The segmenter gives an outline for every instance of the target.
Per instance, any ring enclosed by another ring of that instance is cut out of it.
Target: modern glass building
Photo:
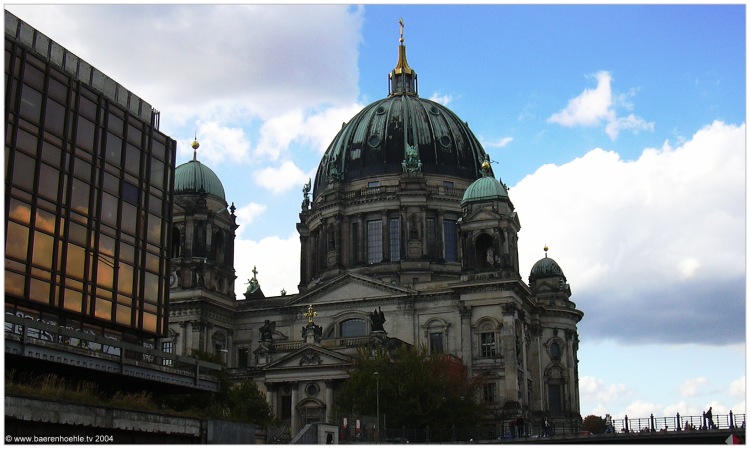
[[[150,105],[93,67],[13,15],[5,11],[5,309],[7,313],[127,341],[154,341],[167,332],[168,310],[169,237],[176,142],[158,130],[159,114]]]

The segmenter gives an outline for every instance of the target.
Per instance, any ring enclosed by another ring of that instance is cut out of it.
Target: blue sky
[[[5,5],[9,10],[162,111],[160,129],[178,141],[178,164],[193,158],[190,143],[196,135],[201,144],[197,157],[221,176],[229,203],[235,203],[240,227],[236,244],[237,292],[243,292],[254,265],[265,293],[297,292],[299,242],[296,230],[304,183],[313,176],[323,153],[341,125],[367,104],[387,96],[387,74],[396,64],[400,17],[404,20],[408,62],[419,75],[419,95],[445,104],[469,124],[495,162],[494,173],[507,184],[522,225],[518,243],[524,279],[546,243],[568,278],[576,304],[586,314],[579,326],[582,414],[643,416],[692,415],[713,406],[714,413],[745,412],[746,240],[745,234],[746,8],[744,4],[706,5],[290,5],[286,6],[228,5]]]

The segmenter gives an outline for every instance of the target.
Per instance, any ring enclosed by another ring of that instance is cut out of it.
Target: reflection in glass
[[[68,246],[66,270],[67,277],[72,277],[80,280],[84,280],[85,254],[85,249],[76,245],[70,244]]]
[[[49,283],[35,278],[31,278],[30,281],[29,300],[45,303],[49,302],[50,287]]]
[[[5,253],[7,257],[13,258],[19,260],[27,260],[28,241],[29,235],[29,229],[26,227],[10,221],[7,221],[7,235]]]
[[[68,288],[65,289],[64,304],[64,308],[72,311],[81,312],[82,306],[82,292]]]
[[[30,191],[33,189],[35,160],[30,157],[20,152],[16,152],[15,155],[13,173],[13,185],[20,187]]]
[[[112,303],[106,299],[100,298],[96,298],[95,309],[95,317],[108,320],[111,319],[112,311]]]
[[[50,270],[52,269],[52,255],[54,240],[52,236],[39,232],[35,232],[34,237],[32,261],[33,265]]]

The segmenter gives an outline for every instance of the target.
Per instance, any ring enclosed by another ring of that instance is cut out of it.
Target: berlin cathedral
[[[244,293],[235,294],[234,241],[237,227],[234,204],[229,207],[221,180],[195,157],[175,169],[170,290],[169,334],[162,347],[183,355],[199,350],[220,354],[233,378],[255,380],[279,420],[288,421],[293,433],[308,423],[321,422],[341,425],[333,405],[360,346],[393,343],[425,347],[431,353],[454,354],[468,367],[469,376],[481,380],[478,401],[485,401],[493,411],[534,420],[547,415],[555,419],[580,419],[577,324],[584,315],[570,299],[571,290],[561,267],[546,255],[533,265],[527,283],[519,271],[518,238],[521,224],[506,187],[494,174],[487,154],[466,123],[447,107],[419,96],[417,72],[408,65],[402,33],[395,67],[388,74],[388,96],[367,106],[343,125],[323,156],[314,179],[304,186],[299,218],[300,257],[298,294],[264,295],[256,272]],[[487,426],[497,420],[488,415]]]

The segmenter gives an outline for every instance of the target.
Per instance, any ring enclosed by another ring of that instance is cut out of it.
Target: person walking
[[[712,413],[712,407],[709,407],[708,411],[705,414],[706,419],[707,423],[707,427],[710,429],[716,429],[716,427],[713,420]]]

